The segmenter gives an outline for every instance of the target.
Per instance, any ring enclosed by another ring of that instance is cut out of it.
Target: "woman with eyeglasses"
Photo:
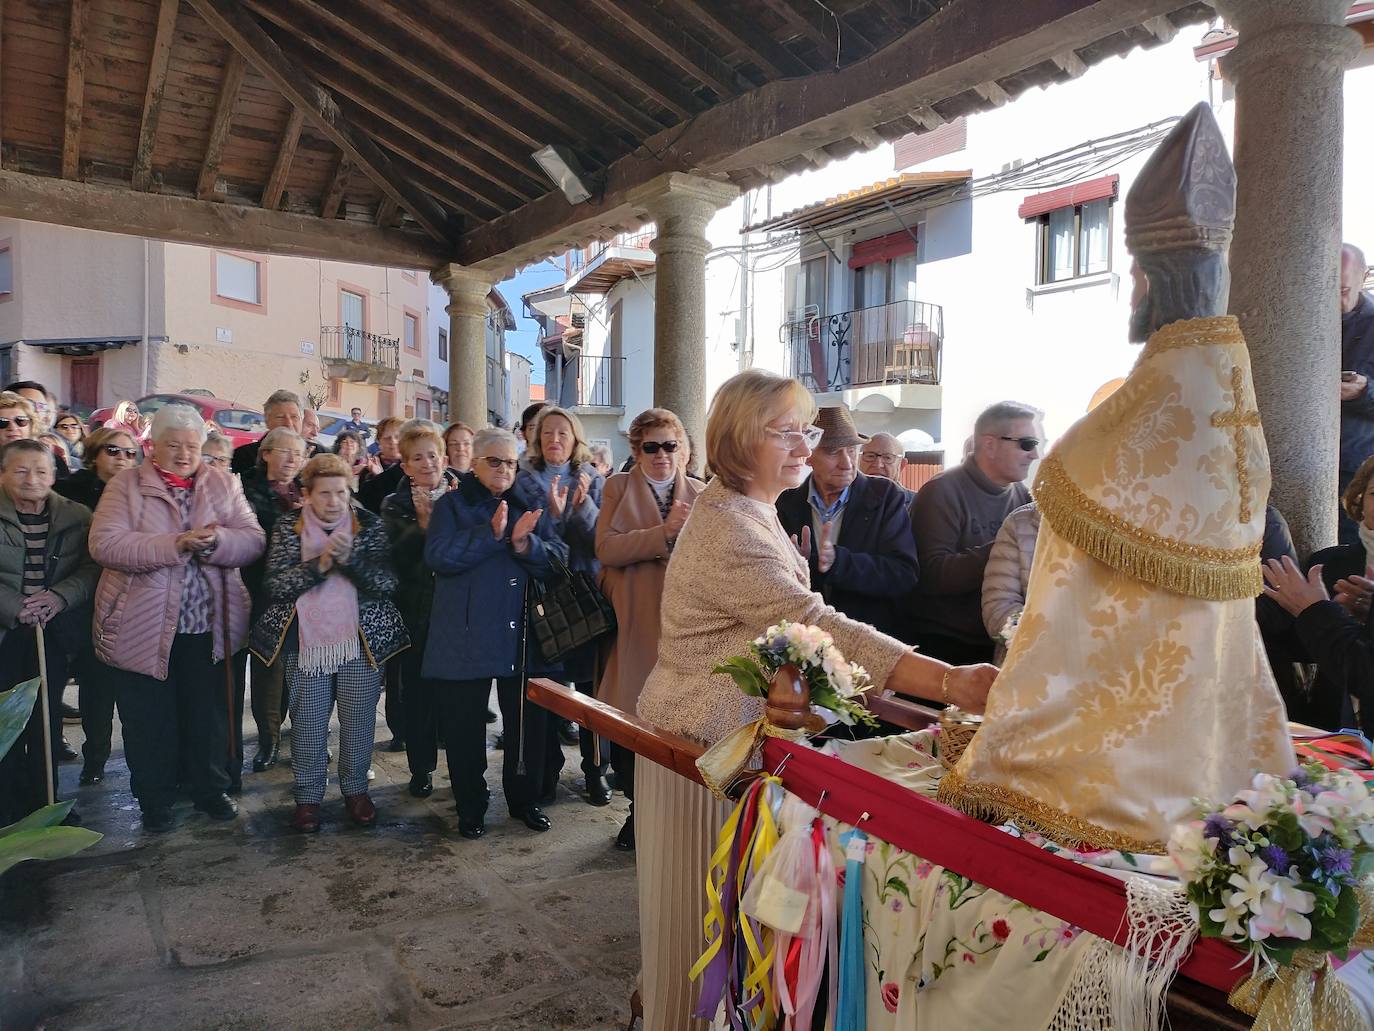
[[[29,401],[21,395],[10,391],[0,392],[0,446],[19,439],[26,439],[32,436],[35,423],[35,412]]]
[[[79,469],[84,461],[85,446],[85,433],[80,419],[69,411],[59,416],[53,427],[54,432],[64,441],[68,454],[72,460],[69,464],[74,469]]]
[[[601,565],[600,586],[615,608],[618,627],[616,637],[603,643],[601,670],[596,697],[628,713],[635,714],[641,688],[657,658],[661,600],[668,561],[693,503],[705,485],[684,473],[687,432],[676,415],[665,409],[652,408],[634,417],[627,434],[636,465],[628,472],[615,474],[607,480],[596,533],[596,553]],[[618,785],[632,801],[631,812],[617,836],[617,847],[627,851],[635,848],[633,805],[634,752],[612,743],[611,762]]]
[[[202,463],[208,466],[230,472],[234,447],[232,440],[223,434],[211,431],[208,435],[202,450]]]
[[[536,497],[517,481],[517,444],[514,435],[504,429],[486,428],[475,433],[473,471],[434,503],[424,546],[424,562],[435,573],[433,612],[443,614],[445,632],[429,634],[420,673],[431,683],[455,798],[459,835],[473,840],[484,836],[487,806],[485,710],[494,678],[505,730],[502,778],[505,800],[511,816],[535,831],[547,831],[550,825],[540,806],[548,770],[561,762],[561,749],[548,712],[526,700],[521,658],[525,591],[530,577],[542,580],[552,576],[551,555],[565,560],[567,552],[551,514],[541,508]]]
[[[567,548],[569,569],[599,576],[595,536],[605,479],[593,463],[591,451],[581,422],[574,413],[550,404],[539,411],[518,478],[519,484],[550,517]],[[605,778],[610,759],[608,743],[600,742],[586,728],[579,728],[578,737],[588,802],[595,807],[610,804],[611,793]],[[593,694],[598,643],[593,642],[563,657],[561,670],[542,671],[538,674],[573,683],[580,693]],[[541,797],[550,802],[554,796],[562,763],[560,750],[557,763],[545,771],[546,779]]]
[[[729,677],[709,672],[725,659],[745,652],[750,641],[779,621],[818,626],[830,635],[848,660],[867,668],[877,688],[954,704],[979,713],[997,670],[989,665],[957,667],[913,653],[908,646],[832,609],[809,586],[809,534],[794,544],[781,526],[775,505],[780,494],[803,483],[809,471],[807,460],[820,438],[814,399],[801,383],[760,370],[749,370],[723,383],[711,403],[706,434],[706,457],[715,477],[695,501],[690,518],[677,538],[664,583],[658,657],[640,695],[637,714],[657,726],[708,746],[763,715],[764,700],[743,695]],[[705,1027],[688,1016],[696,1005],[688,972],[700,952],[701,914],[707,910],[700,864],[714,847],[730,806],[704,788],[654,763],[637,763],[635,790],[645,1026],[661,1031]]]
[[[269,542],[278,517],[298,512],[302,504],[301,486],[297,476],[305,461],[307,447],[303,437],[288,427],[278,427],[271,430],[261,439],[255,467],[241,477],[244,493]],[[278,763],[282,722],[289,705],[282,664],[266,665],[254,657],[250,660],[252,689],[251,706],[257,732],[258,747],[252,762],[253,772],[265,772]],[[243,570],[243,579],[252,600],[251,618],[254,623],[268,607],[269,599],[265,576],[268,558],[265,554]]]

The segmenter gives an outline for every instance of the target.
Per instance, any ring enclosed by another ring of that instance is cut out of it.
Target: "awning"
[[[1018,216],[1024,219],[1032,218],[1058,209],[1080,205],[1103,199],[1113,199],[1117,196],[1120,176],[1113,174],[1084,182],[1032,195],[1024,200],[1018,208]]]
[[[771,219],[746,227],[742,232],[795,230],[804,228],[820,230],[852,222],[885,209],[888,204],[896,207],[929,197],[968,181],[973,173],[969,170],[906,173],[820,202],[793,210]]]
[[[41,348],[51,353],[77,357],[86,356],[108,349],[117,349],[139,343],[142,338],[137,336],[125,337],[97,337],[38,339],[22,339],[14,342]]]
[[[855,243],[848,265],[851,270],[880,262],[887,261],[916,252],[916,240],[908,231],[902,231]]]

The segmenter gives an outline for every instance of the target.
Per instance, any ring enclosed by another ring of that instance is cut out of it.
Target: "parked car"
[[[235,447],[260,439],[266,432],[265,418],[260,411],[219,398],[199,394],[159,393],[137,399],[136,403],[144,417],[151,418],[158,409],[169,403],[185,404],[198,410],[209,424],[232,441]],[[106,406],[92,412],[88,428],[95,429],[112,416],[113,406]]]
[[[317,413],[321,428],[320,432],[316,438],[316,442],[326,449],[331,449],[337,436],[351,419],[351,415],[321,410]],[[371,449],[375,442],[375,432],[376,420],[364,419],[364,423],[367,428],[367,443]]]

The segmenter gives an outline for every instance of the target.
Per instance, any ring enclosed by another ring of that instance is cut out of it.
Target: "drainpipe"
[[[141,396],[145,396],[150,392],[149,379],[149,352],[150,338],[149,334],[150,324],[149,302],[150,298],[150,247],[148,239],[144,237],[143,244],[143,292],[141,348]]]

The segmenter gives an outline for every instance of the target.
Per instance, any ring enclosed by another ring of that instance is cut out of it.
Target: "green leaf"
[[[32,714],[39,689],[39,678],[34,678],[0,694],[0,756],[6,754],[13,743],[22,732]]]
[[[906,898],[908,902],[912,901],[908,886],[904,880],[899,877],[893,876],[888,878],[886,885],[887,888],[898,892]]]
[[[101,834],[83,828],[59,826],[25,830],[0,839],[0,875],[16,864],[29,860],[53,860],[67,857],[85,849],[101,840]]]
[[[1043,949],[1033,958],[1033,962],[1041,962],[1049,955],[1052,950],[1052,947],[1048,947]]]
[[[0,829],[0,839],[19,832],[58,825],[64,820],[74,804],[74,799],[40,808],[17,822]]]
[[[715,667],[712,673],[729,675],[743,693],[753,697],[767,697],[769,685],[768,681],[756,663],[747,657],[736,656],[726,660]]]

